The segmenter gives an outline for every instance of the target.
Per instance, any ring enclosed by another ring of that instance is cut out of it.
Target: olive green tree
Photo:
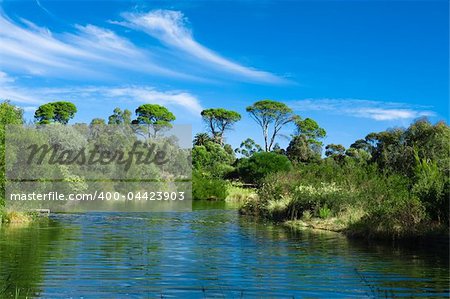
[[[157,104],[144,104],[140,106],[135,110],[137,117],[131,124],[138,125],[142,125],[136,127],[137,133],[138,133],[149,138],[153,137],[154,139],[158,133],[164,129],[171,128],[172,126],[172,122],[176,119],[175,115],[171,112],[165,107]],[[142,129],[142,126],[146,127],[144,132]]]
[[[270,152],[274,144],[276,137],[280,134],[280,130],[287,124],[292,122],[295,118],[292,112],[294,111],[285,104],[280,102],[270,100],[264,100],[253,103],[255,104],[247,107],[246,110],[261,128],[263,132],[264,142],[265,146],[264,148],[266,152]]]
[[[127,109],[126,109],[122,111],[120,108],[116,107],[113,111],[113,114],[108,117],[108,124],[118,125],[125,124],[130,124],[131,122],[131,111]]]
[[[204,121],[207,125],[207,127],[212,136],[212,138],[220,144],[223,145],[224,139],[224,132],[231,129],[235,123],[241,119],[241,115],[237,112],[220,108],[212,108],[201,111],[201,115]]]
[[[57,123],[66,124],[74,117],[77,110],[76,106],[73,103],[65,101],[56,101],[58,102],[53,102],[41,105],[36,111],[34,117],[38,124],[44,124]]]

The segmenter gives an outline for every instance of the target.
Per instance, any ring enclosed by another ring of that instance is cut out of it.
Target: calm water
[[[368,244],[348,240],[336,233],[296,232],[277,226],[260,223],[238,216],[236,210],[212,209],[203,206],[190,213],[116,214],[53,215],[51,223],[30,227],[12,227],[0,229],[0,298],[14,298],[16,290],[20,290],[19,297],[60,298],[228,298],[267,297],[273,298],[388,297],[449,297],[448,245],[435,243],[413,250],[407,248]]]

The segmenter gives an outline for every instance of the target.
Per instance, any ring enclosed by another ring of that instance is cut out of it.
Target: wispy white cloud
[[[428,108],[430,107],[393,102],[386,102],[366,100],[356,99],[306,99],[304,100],[294,101],[291,105],[296,111],[322,111],[327,113],[331,113],[363,118],[367,118],[379,121],[383,121],[404,120],[427,116],[433,116],[436,114]]]
[[[39,100],[30,95],[14,84],[16,78],[10,77],[7,73],[0,71],[0,100],[10,100],[17,103],[25,103],[32,104],[39,103]]]
[[[14,78],[10,77],[7,73],[0,71],[0,84],[3,84],[1,85],[8,83],[14,82],[15,80]]]
[[[151,87],[133,86],[129,87],[107,88],[102,90],[103,94],[111,98],[133,99],[137,102],[153,103],[171,106],[177,106],[182,107],[194,115],[198,116],[203,109],[198,99],[190,93],[182,91],[158,91]]]
[[[133,29],[142,31],[157,39],[165,45],[170,48],[191,56],[195,58],[200,62],[209,66],[253,81],[269,83],[277,83],[286,82],[286,80],[271,73],[244,66],[223,57],[217,53],[197,42],[194,38],[192,32],[187,26],[187,19],[180,11],[164,10],[154,10],[147,13],[125,13],[122,15],[126,21],[120,22],[111,22],[122,25]]]
[[[41,4],[39,0],[37,0],[35,1],[38,7],[42,9],[45,13],[52,17],[54,17],[52,13]]]
[[[220,79],[241,80],[264,83],[277,83],[287,81],[271,73],[244,66],[223,57],[197,42],[186,25],[186,20],[182,13],[176,11],[158,10],[143,14],[135,14],[127,13],[123,15],[126,21],[122,22],[113,22],[138,30],[142,30],[166,46],[151,47],[140,47],[128,39],[111,30],[93,25],[73,25],[71,32],[56,32],[25,19],[12,20],[0,8],[0,68],[9,72],[45,77],[47,79],[54,77],[67,80],[95,78],[105,81],[123,76],[123,70],[147,74],[153,77],[173,78],[177,79],[210,82]]]
[[[139,104],[144,103],[151,103],[158,104],[190,113],[192,115],[198,116],[201,110],[203,109],[197,97],[185,91],[169,90],[159,90],[155,88],[147,86],[120,86],[116,87],[106,86],[82,86],[62,88],[29,88],[16,86],[13,84],[0,84],[0,100],[8,100],[17,103],[23,108],[34,107],[45,102],[53,101],[59,99],[68,99],[76,103],[91,101],[94,99],[107,102],[126,103],[130,102]]]
[[[196,79],[191,75],[175,71],[171,68],[162,66],[157,61],[148,51],[139,48],[129,41],[110,30],[91,25],[82,26],[78,25],[75,26],[76,31],[72,33],[53,34],[48,28],[41,27],[27,20],[21,19],[19,23],[13,21],[0,11],[0,51],[2,58],[0,62],[0,67],[5,70],[35,75],[59,75],[64,74],[64,79],[70,79],[77,76],[84,78],[99,77],[105,76],[109,78],[112,69],[117,68],[146,73],[154,75],[190,79]]]

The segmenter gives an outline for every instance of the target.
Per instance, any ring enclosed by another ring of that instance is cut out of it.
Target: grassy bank
[[[431,206],[420,197],[421,191],[406,178],[396,175],[384,175],[376,167],[358,164],[351,162],[337,164],[331,160],[324,163],[298,166],[292,171],[273,174],[265,178],[258,190],[258,197],[247,199],[240,208],[241,213],[284,223],[290,226],[299,228],[306,227],[341,232],[351,237],[389,239],[400,239],[433,236],[438,235],[448,235],[447,217],[440,218],[433,218],[435,205]]]
[[[234,182],[232,183],[228,183],[227,186],[227,196],[225,199],[226,202],[230,202],[234,203],[243,204],[248,201],[251,200],[256,200],[257,198],[257,194],[256,189],[252,188],[248,188],[242,184],[240,183]]]
[[[7,211],[0,211],[0,224],[4,224],[9,225],[7,224],[18,225],[27,225],[31,223],[42,219],[46,219],[46,217],[42,217],[39,213],[33,212],[29,212]]]

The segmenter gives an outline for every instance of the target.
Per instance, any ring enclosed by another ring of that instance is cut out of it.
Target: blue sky
[[[432,121],[449,120],[449,22],[447,1],[185,1],[131,1],[2,1],[0,12],[0,96],[24,108],[28,119],[32,119],[35,108],[43,103],[56,100],[69,100],[76,104],[79,111],[72,122],[88,122],[95,117],[107,118],[115,107],[127,108],[133,111],[142,103],[158,103],[166,106],[176,114],[178,124],[192,124],[194,133],[206,130],[199,113],[204,108],[223,107],[241,112],[243,118],[227,136],[227,141],[235,147],[248,136],[262,144],[261,132],[244,108],[258,100],[267,98],[285,102],[301,116],[314,118],[328,132],[324,143],[340,143],[346,146],[370,132],[407,125],[416,118],[427,115]],[[286,127],[283,134],[290,135],[294,128]],[[286,139],[279,138],[280,145],[286,145]]]

